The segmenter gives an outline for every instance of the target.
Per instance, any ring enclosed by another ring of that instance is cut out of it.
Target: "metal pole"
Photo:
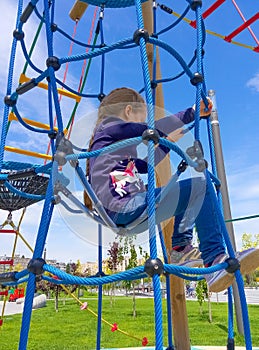
[[[212,128],[212,136],[214,144],[215,155],[216,161],[217,175],[221,183],[220,191],[222,197],[224,220],[231,220],[232,218],[228,190],[224,161],[222,149],[220,130],[217,108],[216,107],[216,96],[214,90],[209,90],[208,93],[209,98],[213,101],[213,109],[211,113],[210,119]],[[233,287],[233,292],[237,324],[238,332],[244,336],[244,331],[242,319],[241,305],[240,300],[239,294],[236,282],[234,282]],[[234,250],[236,252],[236,245],[233,225],[234,224],[230,221],[226,223],[227,230]]]

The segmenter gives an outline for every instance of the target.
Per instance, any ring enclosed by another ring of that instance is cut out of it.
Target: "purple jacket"
[[[89,176],[89,180],[97,196],[107,211],[117,212],[137,193],[146,191],[145,186],[139,174],[147,174],[147,160],[138,158],[137,151],[137,144],[122,148],[111,153],[101,154],[95,158],[90,158]],[[143,132],[147,129],[147,123],[140,123],[126,122],[119,118],[115,117],[106,117],[98,126],[94,135],[91,151],[100,149],[122,140],[142,136]],[[172,116],[165,117],[155,122],[155,126],[161,136],[165,136],[174,130],[194,120],[194,110],[189,108]],[[155,163],[157,164],[165,157],[169,150],[162,146],[158,146],[155,152]]]

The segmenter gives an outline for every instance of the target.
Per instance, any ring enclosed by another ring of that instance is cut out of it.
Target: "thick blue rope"
[[[105,65],[105,55],[104,53],[101,57],[101,71],[100,88],[100,94],[103,94],[104,92],[104,83]],[[101,42],[101,46],[104,46],[105,44],[104,39],[103,22],[104,9],[101,9],[100,14],[99,20],[100,32]]]
[[[0,154],[0,170],[2,169],[2,165],[4,156],[4,149],[6,141],[7,133],[7,127],[9,112],[9,108],[6,104],[4,107],[4,113],[2,122],[0,126],[1,126],[1,133]],[[6,94],[7,96],[11,94],[13,78],[14,70],[14,65],[16,53],[17,43],[17,39],[14,38],[12,44],[11,52],[10,56],[9,67],[8,77],[7,88]],[[23,4],[23,0],[19,0],[17,9],[17,13],[16,26],[17,27],[20,16],[21,16]]]
[[[156,79],[157,75],[157,49],[155,45],[153,47],[153,51],[152,70],[152,79],[153,83]],[[153,2],[153,32],[156,33],[157,19],[157,7],[156,3]],[[152,87],[151,85],[152,89],[152,97],[154,106],[156,106],[156,87]]]
[[[94,51],[90,51],[87,53],[75,55],[67,56],[64,57],[59,59],[59,63],[61,64],[69,62],[81,61],[82,60],[91,58],[96,57],[101,55],[112,51],[128,44],[132,44],[133,43],[133,39],[131,38],[126,38],[128,39],[124,39],[116,43],[112,44],[108,46],[103,47]]]
[[[101,347],[101,339],[102,319],[102,285],[99,285],[98,288],[98,313],[97,326],[96,345],[96,350],[99,350]],[[98,226],[98,272],[101,277],[103,271],[102,270],[102,227],[99,223]]]
[[[22,50],[27,63],[28,63],[29,66],[35,71],[40,74],[42,74],[42,70],[39,69],[32,61],[30,57],[26,48],[26,46],[24,40],[22,40],[20,41]]]
[[[46,241],[47,234],[50,222],[52,215],[54,205],[52,202],[52,183],[53,182],[49,181],[46,197],[42,213],[41,220],[37,237],[34,251],[33,256],[34,259],[42,256],[44,248]],[[36,276],[32,273],[30,273],[28,281],[25,300],[24,311],[22,319],[22,323],[20,337],[19,350],[26,350],[30,325],[31,316],[33,299],[35,288],[35,280]]]
[[[22,319],[22,323],[20,333],[19,350],[26,350],[27,346],[30,324],[32,308],[33,301],[36,284],[35,280],[36,278],[35,274],[30,273],[27,285],[26,291],[26,295],[24,305],[24,309]]]
[[[197,56],[197,71],[201,76],[202,74],[202,35],[201,24],[202,20],[201,11],[201,7],[197,6],[195,11],[196,17],[197,29],[196,34],[197,32],[197,50],[196,48]],[[195,140],[200,140],[200,128],[199,130],[200,122],[200,105],[202,86],[202,82],[199,82],[196,86],[196,99],[195,120],[195,128],[194,130]]]
[[[17,109],[17,108],[16,104],[13,108],[13,110],[17,118],[21,125],[25,127],[27,129],[34,132],[39,133],[47,134],[51,131],[45,129],[35,128],[23,121],[23,120],[20,114]]]
[[[3,164],[3,169],[8,170],[17,170],[17,171],[26,169],[33,168],[36,174],[41,173],[50,174],[52,163],[49,163],[45,165],[41,165],[29,163],[25,163],[12,161],[4,161]]]
[[[167,273],[166,276],[166,292],[167,298],[166,296],[167,314],[167,327],[168,339],[168,343],[169,349],[173,349],[173,338],[172,327],[173,321],[172,323],[171,303],[171,298],[170,281],[170,277]],[[167,253],[162,230],[160,223],[158,226],[159,234],[164,261],[167,265],[168,264],[168,260]]]
[[[58,279],[43,275],[42,278],[43,279],[49,282],[60,285],[62,284],[67,285],[71,285],[71,281],[66,278],[67,279]],[[97,278],[100,280],[102,280],[103,276],[102,278],[93,276],[91,276],[90,275],[89,280],[85,280],[84,282],[80,283],[80,285],[86,285],[91,286],[91,285],[100,287],[99,286],[107,283],[111,283],[112,282],[107,282],[103,283],[103,281],[99,281],[99,283],[94,283],[90,282],[93,281],[93,278]],[[125,280],[129,281],[133,280],[137,280],[148,277],[146,273],[142,273],[140,274],[135,274],[123,279],[118,280],[120,281]]]
[[[155,163],[154,159],[155,149],[154,141],[149,141],[148,148],[148,184],[149,188],[148,193],[148,209],[149,235],[150,255],[152,259],[157,258],[156,233],[155,210],[155,176],[154,167]],[[144,83],[148,114],[147,120],[148,128],[153,129],[155,125],[154,110],[148,63],[146,44],[144,37],[140,37],[139,43]],[[163,350],[163,338],[162,315],[162,305],[160,289],[160,281],[159,277],[156,273],[153,277],[154,295],[155,317],[156,350]],[[138,29],[142,30],[144,27],[141,4],[140,0],[136,0],[136,9]]]
[[[234,337],[234,329],[233,331],[234,325],[234,319],[233,306],[233,302],[232,298],[233,294],[232,291],[232,287],[229,287],[228,290],[228,337],[229,339],[233,339]]]
[[[252,341],[251,337],[250,324],[248,311],[245,293],[244,287],[244,283],[243,278],[240,271],[239,270],[235,272],[235,275],[240,297],[242,314],[243,322],[244,332],[246,347],[247,350],[252,350]]]
[[[137,275],[143,273],[144,271],[144,267],[142,266],[129,270],[112,275],[105,276],[101,278],[99,277],[82,277],[70,275],[50,265],[44,263],[43,270],[55,275],[60,279],[65,282],[70,284],[91,285],[96,285],[96,286],[119,281],[131,279],[131,278],[135,279]]]
[[[182,19],[186,16],[190,9],[190,8],[189,4],[179,18],[175,20],[172,24],[156,33],[158,35],[160,35],[170,30],[180,23]]]
[[[53,34],[51,30],[50,20],[49,11],[50,11],[49,6],[49,2],[48,0],[44,0],[44,9],[45,25],[47,41],[48,56],[51,57],[53,56]]]

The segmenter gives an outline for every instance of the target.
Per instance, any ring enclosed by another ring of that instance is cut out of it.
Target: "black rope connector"
[[[192,3],[190,5],[191,8],[194,12],[198,7],[202,7],[202,0],[192,0]]]
[[[163,4],[161,4],[159,5],[161,9],[169,14],[172,14],[173,12],[173,10],[165,5]]]
[[[147,40],[148,42],[149,36],[148,31],[146,29],[142,28],[143,29],[138,29],[134,32],[133,37],[133,41],[138,45],[139,45],[140,39],[140,38],[144,38],[146,44]]]
[[[28,19],[34,10],[35,6],[36,5],[34,5],[30,2],[24,10],[20,18],[20,20],[22,23],[26,23]]]
[[[158,39],[158,34],[154,33],[153,33],[149,36],[156,39]]]
[[[17,101],[16,99],[12,99],[10,95],[6,95],[4,99],[5,106],[6,105],[10,107],[11,107],[15,106]]]
[[[0,283],[16,282],[18,280],[15,277],[15,273],[16,275],[17,271],[13,271],[11,272],[1,273],[0,276]]]
[[[53,56],[49,57],[46,61],[46,63],[47,67],[51,67],[55,70],[54,71],[60,70],[59,69],[61,66],[60,62],[59,64],[59,60],[56,56]]]
[[[156,81],[151,81],[151,87],[152,89],[156,89],[158,84]]]
[[[69,154],[73,154],[73,147],[71,141],[70,141],[64,137],[60,140],[57,140],[57,151],[54,156],[54,160],[57,161],[58,165],[61,166],[65,165],[67,162],[66,156]],[[71,162],[70,160],[71,165],[73,165]]]
[[[57,135],[57,131],[52,131],[48,133],[48,136],[50,140],[52,140],[56,139]]]
[[[231,257],[227,259],[224,261],[228,264],[228,268],[227,266],[226,270],[229,274],[230,273],[234,273],[236,271],[240,269],[240,262],[235,258],[231,258]]]
[[[143,143],[148,144],[148,141],[152,140],[155,143],[153,144],[158,144],[160,137],[160,136],[157,130],[155,129],[147,129],[143,132],[142,137]]]
[[[203,47],[202,49],[202,59],[204,57],[205,53],[205,51]],[[195,49],[194,54],[196,58],[197,56],[197,49]]]
[[[52,23],[51,26],[51,30],[53,33],[57,31],[58,27],[58,25],[54,23]]]
[[[61,203],[61,199],[60,195],[56,194],[55,196],[54,194],[54,197],[52,201],[53,206],[54,205],[58,205],[57,204]]]
[[[43,265],[46,264],[45,260],[41,258],[37,258],[35,259],[31,259],[28,264],[27,267],[28,271],[36,275],[41,275],[44,271],[43,269]]]
[[[23,40],[25,35],[23,31],[18,31],[20,30],[16,29],[13,31],[13,37],[18,41],[19,41]]]
[[[197,161],[196,159],[197,165],[195,168],[196,171],[199,172],[203,172],[207,167],[208,169],[208,162],[204,159],[198,159]]]
[[[98,35],[99,35],[100,29],[100,21],[98,21],[95,31],[95,34]]]
[[[153,277],[155,274],[160,275],[163,273],[164,269],[163,263],[159,258],[153,259],[150,258],[146,260],[144,267],[144,271],[151,277]]]
[[[235,350],[235,342],[233,338],[228,338],[227,346],[227,350]]]
[[[67,163],[66,156],[67,154],[65,152],[61,151],[57,151],[54,156],[54,160],[58,163],[59,166],[63,166]]]
[[[193,146],[187,148],[186,152],[189,156],[191,159],[198,158],[198,159],[203,158],[204,154],[202,145],[200,141],[199,140],[195,140]]]
[[[195,140],[193,146],[187,148],[186,152],[190,158],[195,160],[197,164],[195,167],[195,170],[199,172],[201,172],[205,170],[208,166],[208,164],[206,160],[204,158],[204,154],[202,145],[200,141],[199,140]]]
[[[219,191],[221,187],[221,183],[216,183],[215,186],[216,191]]]
[[[20,95],[21,95],[37,86],[37,82],[36,82],[35,78],[34,78],[29,81],[22,84],[16,89],[17,94]]]
[[[101,43],[100,45],[100,49],[101,48],[108,46],[104,43]]]
[[[191,84],[195,86],[199,84],[200,83],[202,83],[204,79],[202,74],[201,74],[197,72],[196,72],[190,80]]]
[[[101,102],[104,98],[106,95],[104,93],[100,93],[98,96],[98,100]]]
[[[103,277],[107,276],[102,270],[101,272],[97,272],[94,276],[89,276],[92,277],[94,278],[95,277]]]
[[[177,170],[181,173],[182,173],[187,169],[188,165],[188,163],[184,160],[182,160],[179,164],[177,168]]]

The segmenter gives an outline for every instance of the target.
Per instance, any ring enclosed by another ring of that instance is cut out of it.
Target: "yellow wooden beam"
[[[58,94],[74,99],[75,101],[79,103],[81,100],[81,96],[79,96],[64,89],[60,88],[57,89],[58,93]],[[21,74],[20,77],[19,83],[21,84],[27,82],[31,80],[31,79],[26,76],[25,74]],[[48,84],[41,82],[40,81],[37,85],[37,86],[46,90],[48,90]]]
[[[48,160],[52,160],[52,156],[50,155],[40,153],[26,150],[24,150],[17,148],[9,146],[5,146],[5,151],[11,152],[24,155],[30,156],[34,157]]]
[[[85,2],[78,0],[76,0],[72,8],[69,13],[70,18],[75,21],[76,21],[80,20],[86,10],[88,6],[89,5]]]
[[[22,118],[22,119],[26,124],[40,128],[46,130],[50,130],[50,126],[47,124],[36,121],[26,118]],[[14,112],[12,112],[9,114],[8,121],[18,121],[18,119]],[[53,130],[58,131],[58,128],[56,127],[53,128],[55,129]]]

